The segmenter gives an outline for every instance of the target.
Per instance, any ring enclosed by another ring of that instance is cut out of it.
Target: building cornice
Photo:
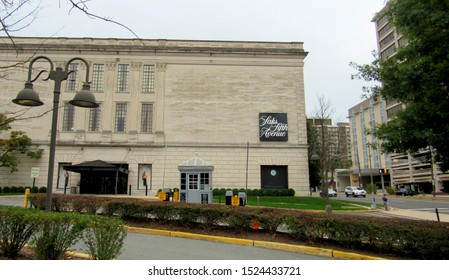
[[[210,56],[219,55],[234,55],[269,56],[273,55],[280,56],[296,56],[304,58],[309,54],[303,50],[303,42],[269,42],[247,41],[211,41],[191,40],[139,39],[97,38],[70,38],[64,37],[54,38],[32,37],[13,37],[15,47],[25,51],[55,51],[62,50],[66,52],[71,50],[79,52],[91,52],[138,53],[163,54],[168,55],[173,54],[206,55]],[[11,40],[3,40],[2,47],[10,49],[13,47]]]

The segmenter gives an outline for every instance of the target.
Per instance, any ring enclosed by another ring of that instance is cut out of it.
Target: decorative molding
[[[167,67],[167,63],[156,63],[156,68],[158,72],[165,72]]]
[[[106,65],[106,70],[115,70],[117,66],[117,63],[115,62],[108,62],[104,65]]]
[[[131,69],[134,70],[140,71],[142,67],[142,63],[140,62],[135,62],[131,63]]]

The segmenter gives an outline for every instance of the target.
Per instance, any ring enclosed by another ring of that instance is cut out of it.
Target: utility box
[[[197,203],[208,204],[212,203],[213,199],[212,186],[212,174],[214,167],[200,158],[196,157],[188,161],[182,163],[178,165],[178,169],[180,172],[180,182],[179,199],[181,203]]]

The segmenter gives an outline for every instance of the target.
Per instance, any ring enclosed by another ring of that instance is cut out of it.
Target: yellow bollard
[[[24,200],[24,208],[28,208],[28,197],[30,193],[30,189],[28,187],[25,191]]]
[[[239,206],[240,202],[240,200],[238,196],[233,196],[231,202],[232,205],[235,206]]]
[[[174,192],[173,195],[173,201],[175,202],[179,201],[179,192]]]

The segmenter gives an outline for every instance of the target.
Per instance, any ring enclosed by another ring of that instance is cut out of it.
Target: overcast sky
[[[373,59],[371,52],[377,49],[375,27],[371,21],[373,17],[384,5],[385,0],[125,0],[91,0],[87,2],[91,13],[110,18],[123,24],[133,30],[140,38],[149,39],[227,40],[299,42],[304,42],[304,48],[309,54],[305,61],[305,78],[306,112],[310,116],[317,103],[317,96],[321,95],[330,100],[335,112],[333,119],[337,121],[347,121],[348,109],[362,101],[362,93],[363,82],[351,80],[351,74],[356,73],[349,65],[350,61],[362,64],[370,63]],[[41,0],[42,9],[38,17],[31,26],[15,34],[17,36],[44,36],[133,38],[133,34],[122,27],[96,19],[92,19],[75,10],[70,11],[66,0]]]

